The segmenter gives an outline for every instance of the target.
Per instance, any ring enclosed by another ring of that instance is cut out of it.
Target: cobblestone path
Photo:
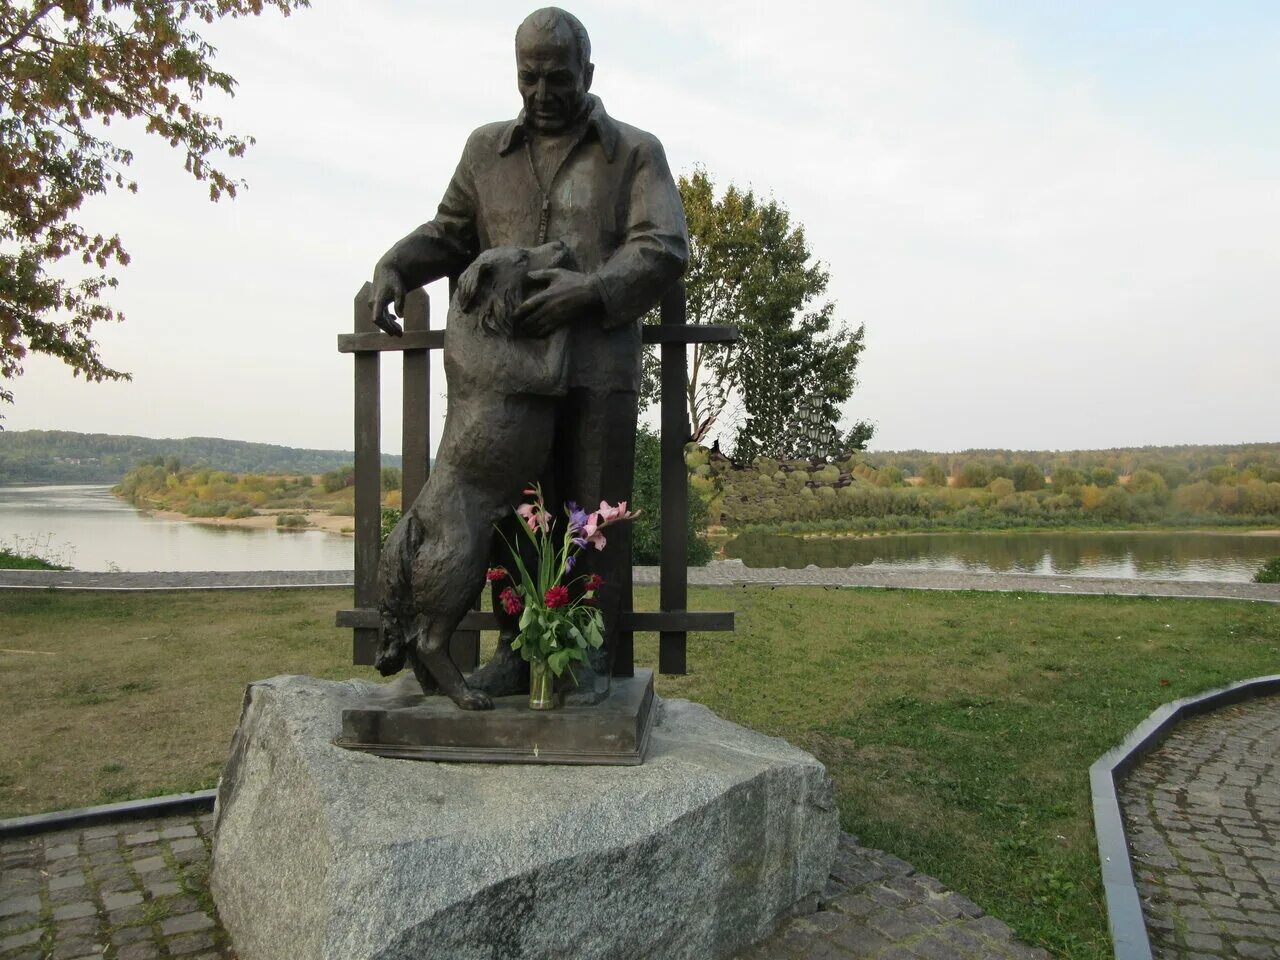
[[[1049,960],[1049,953],[1016,941],[1008,925],[987,914],[973,902],[944,888],[937,880],[918,873],[906,862],[887,853],[860,846],[854,836],[842,835],[829,881],[817,912],[791,921],[769,939],[737,958],[741,960],[923,960]]]
[[[43,834],[0,842],[0,957],[4,960],[102,960],[151,960],[162,957],[188,957],[192,960],[219,960],[233,956],[217,923],[207,890],[211,815],[187,815],[148,821],[136,821]]]
[[[153,960],[158,957],[191,960],[235,960],[235,951],[218,923],[207,889],[211,817],[184,815],[45,834],[0,842],[0,960]],[[769,940],[743,955],[740,960],[821,960],[862,958],[920,960],[1047,960],[1049,954],[1016,942],[1007,926],[896,857],[862,847],[845,834],[819,912],[791,921]]]
[[[1280,697],[1263,697],[1185,721],[1119,785],[1135,876],[1156,958],[1280,958]]]

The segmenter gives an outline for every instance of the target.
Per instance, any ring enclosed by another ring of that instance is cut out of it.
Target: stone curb
[[[1271,675],[1237,682],[1200,694],[1167,703],[1157,708],[1118,745],[1095,762],[1089,770],[1094,821],[1109,922],[1116,960],[1152,960],[1152,952],[1133,871],[1119,803],[1117,784],[1140,760],[1163,742],[1184,719],[1254,698],[1280,692],[1280,675]]]
[[[173,794],[84,808],[73,809],[0,820],[0,840],[133,819],[143,819],[187,813],[212,812],[217,790],[206,790],[197,792]]]

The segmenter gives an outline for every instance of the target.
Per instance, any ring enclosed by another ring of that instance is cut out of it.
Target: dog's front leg
[[[493,708],[493,702],[488,694],[470,687],[449,654],[449,641],[459,624],[445,622],[438,618],[430,621],[424,616],[420,615],[415,619],[413,633],[413,649],[417,660],[438,684],[440,691],[449,697],[460,709],[487,710]]]

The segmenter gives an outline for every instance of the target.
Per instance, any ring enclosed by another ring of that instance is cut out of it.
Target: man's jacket
[[[578,320],[571,328],[569,385],[601,391],[639,390],[641,375],[640,318],[682,273],[688,261],[688,238],[682,204],[660,143],[653,135],[608,117],[598,97],[589,96],[588,114],[578,139],[549,189],[545,239],[565,241],[583,272],[592,275],[605,305],[602,314]],[[535,175],[523,114],[516,120],[485,125],[472,133],[435,217],[395,244],[378,263],[396,270],[410,290],[444,276],[458,276],[479,253],[496,246],[538,246],[544,198]]]

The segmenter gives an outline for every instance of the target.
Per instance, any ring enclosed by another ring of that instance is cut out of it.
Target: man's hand
[[[515,311],[514,318],[519,333],[526,336],[542,337],[602,305],[599,289],[590,276],[575,271],[555,268],[530,272],[529,279],[537,283],[547,283],[546,287],[528,297]]]
[[[406,292],[404,283],[397,271],[387,267],[380,266],[375,269],[373,284],[373,309],[372,320],[376,326],[392,336],[402,336],[403,330],[401,326],[388,310],[388,306],[394,302],[396,314],[400,317],[404,317]]]

